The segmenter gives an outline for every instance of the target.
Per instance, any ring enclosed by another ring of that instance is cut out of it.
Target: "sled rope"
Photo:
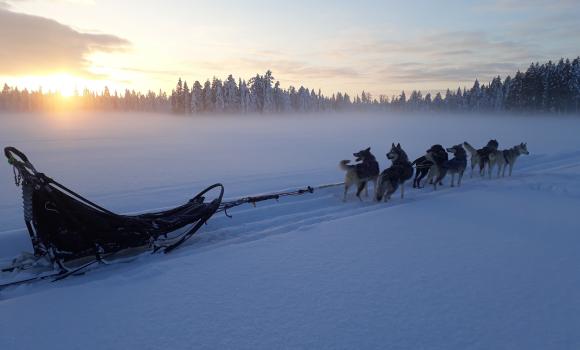
[[[245,204],[252,204],[255,208],[256,203],[269,200],[278,200],[282,197],[293,196],[298,196],[309,193],[314,193],[315,190],[317,190],[344,185],[343,181],[339,183],[332,183],[315,186],[309,186],[295,190],[291,191],[282,192],[278,192],[254,196],[243,197],[232,201],[222,202],[217,212],[221,212],[223,211],[226,216],[230,218],[232,217],[227,211],[232,208]]]
[[[217,212],[223,211],[226,216],[231,218],[232,217],[227,211],[232,208],[245,204],[252,204],[255,208],[256,203],[269,200],[279,200],[279,198],[287,196],[297,196],[302,195],[306,193],[313,193],[314,189],[310,186],[306,187],[306,188],[293,191],[284,192],[280,192],[255,196],[244,197],[239,199],[227,202],[223,202],[218,209]]]

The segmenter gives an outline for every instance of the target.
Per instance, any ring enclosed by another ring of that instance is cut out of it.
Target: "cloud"
[[[489,3],[476,5],[476,8],[484,10],[501,11],[518,11],[541,8],[545,10],[558,11],[570,8],[574,8],[578,6],[578,0],[496,0]]]
[[[445,82],[458,84],[471,83],[477,78],[485,82],[494,76],[501,75],[505,76],[509,74],[512,75],[518,68],[518,64],[512,63],[484,63],[462,64],[437,65],[423,64],[416,64],[410,65],[405,63],[388,65],[379,72],[379,76],[392,82],[416,83],[433,82]]]
[[[338,49],[347,51],[347,55],[343,54],[341,56],[364,55],[368,56],[375,55],[386,57],[396,56],[401,57],[418,55],[423,58],[448,60],[459,57],[479,57],[490,55],[495,58],[518,59],[529,56],[529,46],[518,42],[502,39],[495,39],[483,32],[471,31],[451,31],[424,35],[406,40],[377,40],[371,39],[364,42],[357,41]]]
[[[283,76],[285,81],[298,82],[302,82],[306,80],[310,80],[344,78],[357,78],[360,74],[358,71],[348,66],[337,66],[312,63],[284,58],[284,55],[273,52],[260,51],[263,57],[259,58],[251,57],[231,59],[229,60],[195,61],[189,65],[207,70],[233,73],[240,71],[259,73],[268,69],[272,70],[275,76]]]
[[[44,74],[52,72],[65,72],[86,77],[93,76],[87,69],[90,63],[87,58],[93,52],[113,52],[127,49],[130,45],[129,41],[114,35],[85,33],[73,29],[52,19],[15,12],[0,7],[0,48],[0,75],[29,75]]]
[[[398,40],[389,40],[367,37],[363,40],[359,39],[334,43],[334,47],[329,52],[330,56],[338,60],[356,60],[361,62],[358,68],[367,72],[366,77],[375,81],[383,81],[393,84],[406,84],[429,83],[453,84],[469,82],[477,78],[487,81],[495,76],[511,74],[523,65],[527,65],[533,60],[541,59],[544,55],[532,45],[520,41],[510,40],[500,37],[494,37],[486,33],[477,31],[448,31],[427,34]]]

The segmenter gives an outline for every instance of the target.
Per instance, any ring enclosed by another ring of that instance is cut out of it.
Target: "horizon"
[[[485,84],[497,76],[504,78],[536,62],[557,61],[561,58],[573,59],[579,55],[573,38],[580,28],[580,12],[574,1],[564,0],[553,2],[543,1],[497,0],[484,3],[448,1],[440,5],[422,1],[411,4],[369,1],[353,7],[346,3],[297,5],[267,4],[261,2],[212,4],[175,1],[161,9],[150,1],[117,3],[109,1],[71,0],[47,1],[0,1],[0,30],[10,34],[0,38],[0,45],[11,54],[0,56],[0,82],[22,89],[56,91],[66,96],[81,90],[102,91],[106,85],[112,92],[125,90],[170,92],[179,77],[190,84],[215,77],[223,79],[230,74],[246,80],[269,69],[285,88],[294,85],[322,91],[327,96],[340,91],[355,97],[363,91],[390,97],[404,91],[438,92],[470,87],[476,79]],[[128,17],[124,14],[137,8],[140,15]],[[291,18],[301,18],[298,28]],[[544,27],[538,32],[538,22]]]

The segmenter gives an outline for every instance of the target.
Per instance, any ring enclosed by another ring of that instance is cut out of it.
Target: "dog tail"
[[[467,142],[462,143],[464,144],[465,148],[469,151],[472,156],[476,154],[477,152],[478,151]]]
[[[348,165],[350,162],[350,160],[341,160],[339,164],[339,168],[342,170],[347,171],[353,166]]]

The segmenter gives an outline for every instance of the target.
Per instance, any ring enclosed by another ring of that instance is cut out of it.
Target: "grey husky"
[[[404,183],[413,176],[413,167],[406,154],[399,143],[395,146],[393,142],[391,150],[386,155],[388,159],[392,161],[392,165],[381,173],[378,179],[377,186],[375,192],[375,199],[379,202],[382,200],[388,201],[400,185],[401,189],[401,198],[404,198]]]
[[[506,169],[509,165],[509,176],[511,176],[514,165],[518,157],[523,154],[528,155],[529,153],[527,149],[527,143],[522,143],[506,150],[498,150],[494,151],[489,154],[489,176],[491,179],[492,173],[492,169],[497,165],[498,169],[497,174],[498,177],[505,176]]]
[[[343,201],[346,201],[348,190],[352,184],[356,184],[357,188],[356,196],[361,200],[360,195],[363,189],[366,189],[366,193],[368,197],[368,182],[373,182],[375,191],[376,191],[376,181],[379,174],[379,165],[374,155],[370,151],[370,147],[353,154],[356,158],[357,164],[350,165],[350,160],[342,160],[339,164],[340,169],[346,171],[344,186],[344,194]]]
[[[484,176],[485,169],[486,165],[489,165],[489,154],[494,151],[497,151],[499,144],[497,140],[493,139],[487,143],[487,145],[480,149],[476,149],[467,142],[462,143],[471,155],[471,170],[470,177],[473,177],[473,174],[475,166],[479,166],[479,170],[480,176]]]

